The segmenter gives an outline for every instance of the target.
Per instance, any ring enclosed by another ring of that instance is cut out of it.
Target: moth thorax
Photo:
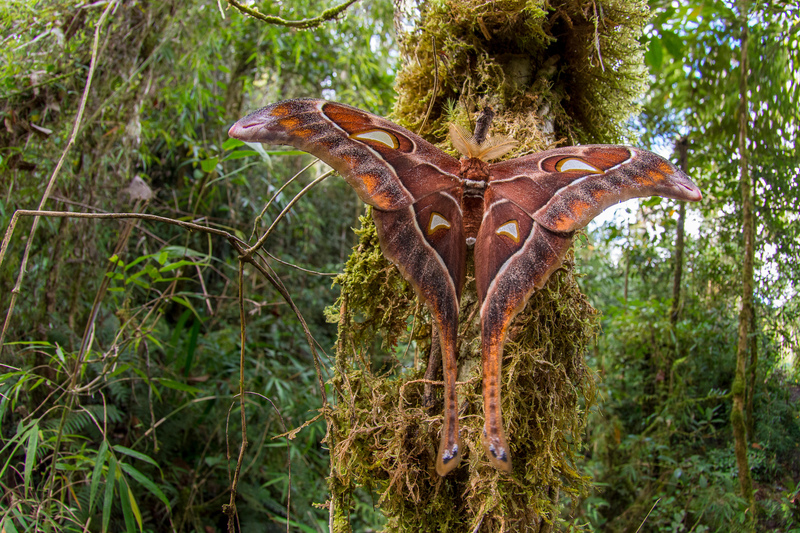
[[[484,193],[489,177],[489,167],[487,163],[477,158],[470,158],[464,157],[460,159],[461,167],[459,175],[463,180],[463,191],[461,201],[462,205],[464,236],[468,245],[474,245],[483,216]]]
[[[489,164],[477,158],[470,158],[464,157],[460,159],[461,166],[459,175],[465,182],[465,188],[469,187],[470,182],[480,182],[483,184],[478,187],[482,189],[489,180]]]

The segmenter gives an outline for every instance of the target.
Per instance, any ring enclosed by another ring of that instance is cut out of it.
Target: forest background
[[[236,246],[225,238],[154,220],[99,220],[48,216],[11,219],[18,208],[100,214],[134,212],[216,228],[246,241],[265,228],[302,188],[327,170],[318,163],[281,191],[277,190],[312,159],[297,152],[243,145],[227,138],[227,128],[240,116],[267,103],[299,96],[327,97],[387,116],[393,110],[395,76],[402,62],[396,37],[414,33],[414,17],[443,3],[420,3],[405,11],[385,0],[348,4],[339,12],[306,0],[260,7],[277,18],[264,22],[215,2],[59,1],[32,3],[13,0],[0,6],[0,228],[15,226],[0,250],[0,302],[4,311],[0,382],[0,509],[4,531],[214,531],[228,528],[231,476],[236,476],[236,526],[243,531],[328,530],[329,468],[319,380],[304,324],[315,338],[326,381],[338,332],[322,310],[334,304],[340,286],[331,284],[355,245],[363,205],[342,179],[328,178],[296,203],[265,244],[274,281],[247,267],[240,277]],[[800,394],[798,350],[800,251],[799,114],[800,9],[791,2],[653,2],[641,42],[644,88],[617,139],[671,154],[675,145],[686,149],[683,164],[705,195],[701,205],[683,206],[657,198],[627,204],[576,239],[578,284],[600,314],[597,339],[585,357],[596,378],[596,394],[583,404],[585,431],[575,468],[592,482],[585,490],[561,493],[558,529],[594,531],[800,531]],[[383,528],[381,485],[356,489],[348,521],[355,532]],[[376,339],[370,364],[378,372],[388,367],[420,368],[412,341],[387,346]],[[236,470],[241,433],[238,391],[245,391],[248,448]],[[243,288],[247,335],[242,345],[238,280]],[[743,442],[749,482],[743,478],[734,442]],[[737,400],[746,436],[735,438]],[[603,3],[587,2],[580,7],[595,15]],[[287,293],[306,323],[287,304]],[[752,300],[752,314],[740,312]]]

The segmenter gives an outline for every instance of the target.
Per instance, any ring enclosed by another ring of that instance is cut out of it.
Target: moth
[[[383,254],[394,263],[426,304],[438,329],[444,373],[444,419],[436,466],[437,473],[443,477],[459,464],[461,455],[456,388],[459,301],[465,281],[467,248],[474,248],[475,278],[480,307],[484,410],[483,443],[491,465],[508,473],[512,471],[511,453],[503,428],[500,397],[503,348],[509,326],[535,290],[540,289],[562,262],[576,232],[607,207],[630,198],[657,195],[685,201],[699,201],[702,196],[696,185],[678,168],[652,152],[624,146],[592,145],[558,148],[497,163],[487,162],[506,153],[513,143],[478,143],[459,128],[451,127],[451,141],[464,156],[457,160],[417,135],[379,116],[342,104],[316,99],[295,99],[269,105],[239,120],[229,129],[229,136],[246,141],[290,145],[310,153],[337,170],[365,203],[371,205]]]

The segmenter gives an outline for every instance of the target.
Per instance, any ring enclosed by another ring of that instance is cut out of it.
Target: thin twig
[[[246,412],[245,408],[244,379],[245,358],[246,350],[246,314],[244,306],[244,288],[243,284],[244,274],[244,260],[240,259],[238,267],[238,288],[240,319],[240,366],[239,389],[241,424],[241,445],[234,473],[233,478],[230,482],[230,499],[225,511],[228,516],[228,532],[233,533],[236,531],[234,520],[234,516],[238,519],[238,515],[235,502],[240,474],[245,452],[248,444],[247,437]],[[228,459],[230,459],[230,453],[228,453]]]
[[[308,269],[299,266],[283,260],[279,258],[268,252],[265,252],[266,255],[275,261],[284,265],[290,267],[299,271],[319,276],[334,277],[340,274],[336,272],[321,272]]]
[[[434,64],[433,75],[434,73],[434,84],[427,110],[424,118],[418,132],[421,135],[423,129],[432,111],[438,89],[439,80],[438,75],[438,59],[436,49],[435,36],[431,37],[432,44]]]
[[[257,225],[272,204],[284,190],[287,186],[296,180],[307,170],[315,164],[320,161],[317,157],[314,160],[299,171],[283,184],[273,195],[256,218],[254,222],[253,229],[249,240],[251,240],[258,230]]]
[[[271,233],[277,224],[306,193],[319,183],[334,173],[336,171],[332,170],[323,174],[310,183],[295,196],[287,205],[275,219],[267,230],[254,245],[243,252],[244,256],[249,258],[252,253],[262,247],[264,243]]]
[[[318,16],[310,19],[294,20],[286,20],[279,17],[264,14],[260,12],[255,8],[251,8],[240,3],[236,0],[227,0],[229,4],[241,12],[267,23],[282,26],[299,29],[310,29],[321,25],[325,22],[335,19],[357,0],[349,0],[332,8],[325,10]]]
[[[650,510],[643,520],[639,527],[636,531],[635,533],[639,533],[647,519],[654,509],[657,504],[659,503],[661,498],[658,498],[654,503]]]

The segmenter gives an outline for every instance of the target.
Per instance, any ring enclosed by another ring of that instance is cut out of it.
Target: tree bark
[[[675,256],[675,267],[673,279],[672,298],[672,304],[670,314],[670,321],[673,327],[677,324],[679,318],[681,306],[681,290],[684,252],[685,216],[686,211],[685,202],[680,202],[679,207],[676,233]],[[679,163],[680,167],[684,172],[688,172],[688,139],[683,137],[676,142],[676,148],[679,154]]]
[[[756,383],[758,356],[757,345],[757,336],[754,334],[756,321],[755,308],[753,308],[751,315],[750,355],[750,362],[748,367],[747,376],[746,409],[745,413],[747,442],[754,442],[753,400]]]
[[[742,220],[744,244],[742,278],[742,299],[739,318],[736,372],[732,387],[733,399],[731,418],[741,494],[748,503],[750,528],[754,528],[754,496],[747,455],[747,441],[744,408],[746,388],[746,372],[750,343],[752,316],[754,253],[753,205],[751,179],[749,174],[747,149],[748,119],[749,110],[747,93],[748,79],[748,65],[747,48],[748,44],[747,9],[747,0],[739,0],[741,31],[739,134],[740,179],[742,198]]]

